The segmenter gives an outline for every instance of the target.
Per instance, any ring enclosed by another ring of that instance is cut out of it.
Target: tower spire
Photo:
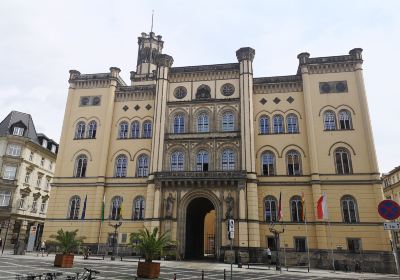
[[[151,32],[153,32],[153,26],[154,12],[154,8],[152,11],[151,27]]]

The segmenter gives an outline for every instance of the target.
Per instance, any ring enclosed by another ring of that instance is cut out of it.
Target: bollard
[[[224,275],[223,279],[226,280],[226,269],[224,269]]]
[[[204,270],[202,270],[202,278],[200,279],[204,280]]]
[[[174,273],[174,278],[172,279],[176,280],[176,273]]]

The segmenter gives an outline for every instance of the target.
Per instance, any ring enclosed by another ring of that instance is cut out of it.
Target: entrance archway
[[[187,207],[186,218],[186,227],[185,250],[185,259],[203,259],[206,255],[214,257],[215,250],[215,209],[213,203],[209,199],[202,197],[192,199]]]

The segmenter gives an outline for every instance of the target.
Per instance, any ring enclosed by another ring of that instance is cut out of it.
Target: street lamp
[[[110,226],[114,228],[114,233],[112,245],[112,253],[111,260],[115,261],[115,253],[117,241],[118,228],[122,225],[122,223],[121,208],[118,208],[116,217],[115,222],[111,222],[111,220],[109,220],[109,226]]]
[[[280,247],[280,234],[284,232],[284,228],[280,231],[274,228],[274,224],[272,224],[270,228],[269,227],[270,232],[274,234],[275,244],[276,249],[277,253],[276,262],[276,270],[277,270],[281,271],[281,267],[279,255]]]

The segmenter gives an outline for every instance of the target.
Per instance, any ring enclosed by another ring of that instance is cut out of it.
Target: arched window
[[[147,155],[141,155],[138,157],[137,164],[137,177],[147,177],[148,175],[149,160]]]
[[[261,157],[262,161],[262,175],[271,176],[271,175],[275,175],[275,156],[272,152],[268,151],[264,153],[263,153]]]
[[[171,158],[171,171],[183,171],[184,169],[184,156],[183,152],[178,152],[180,151],[172,153]]]
[[[87,161],[87,156],[82,154],[76,158],[75,167],[75,172],[74,176],[78,178],[86,177]]]
[[[184,118],[183,114],[176,114],[174,118],[173,133],[184,133],[185,129]]]
[[[122,204],[123,200],[121,196],[116,196],[112,198],[111,203],[110,216],[108,217],[112,220],[121,220],[122,218],[122,212],[121,214]]]
[[[78,123],[76,127],[76,131],[75,136],[76,139],[83,139],[85,136],[85,128],[86,126],[84,122],[82,121]]]
[[[350,154],[347,149],[343,148],[337,148],[335,151],[335,160],[336,170],[337,174],[351,174],[352,172],[352,166],[351,161]]]
[[[351,115],[349,111],[345,110],[341,110],[338,115],[339,119],[339,125],[341,130],[347,130],[352,129]]]
[[[201,113],[198,117],[197,121],[198,121],[197,126],[198,128],[197,127],[198,132],[209,132],[209,121],[208,114],[204,113]]]
[[[330,111],[326,111],[324,114],[324,129],[327,130],[335,130],[336,128],[336,116],[334,112]]]
[[[277,200],[272,196],[267,196],[264,200],[264,207],[265,221],[268,222],[273,222],[277,221]]]
[[[140,138],[140,125],[139,121],[133,121],[131,124],[131,138],[135,138],[134,139]]]
[[[119,137],[120,139],[124,139],[128,138],[128,128],[129,126],[127,122],[124,121],[120,123],[119,128]]]
[[[127,163],[127,156],[123,155],[119,155],[116,159],[115,166],[115,177],[126,177]]]
[[[143,197],[142,196],[138,196],[140,197],[135,198],[133,204],[134,209],[133,210],[133,220],[143,220],[144,218],[145,205],[145,201]]]
[[[300,196],[293,196],[290,200],[291,218],[292,222],[302,222],[304,221],[303,212],[303,208],[302,201]]]
[[[225,132],[230,131],[234,131],[234,116],[232,112],[227,112],[223,114],[222,119],[222,130]]]
[[[273,118],[274,132],[275,134],[279,134],[284,133],[284,119],[282,115],[274,115]]]
[[[356,202],[354,198],[348,195],[344,196],[343,196],[341,200],[342,207],[343,221],[346,223],[357,223],[358,221],[358,213],[357,206]]]
[[[234,170],[235,168],[235,154],[233,150],[231,149],[224,149],[222,153],[222,170]]]
[[[76,195],[70,198],[68,212],[68,217],[66,218],[73,220],[79,219],[80,201],[80,197]]]
[[[270,132],[270,128],[269,117],[267,116],[262,116],[259,120],[259,128],[260,134],[269,134]]]
[[[143,138],[151,138],[152,136],[152,123],[149,121],[145,121],[143,124]]]
[[[88,133],[87,137],[90,139],[94,139],[96,138],[97,126],[97,122],[93,120],[89,123],[88,128]]]
[[[208,171],[209,162],[208,155],[207,151],[203,150],[200,150],[197,155],[196,166],[196,170],[199,171]]]
[[[287,153],[286,157],[287,163],[287,174],[290,175],[301,175],[301,159],[300,155],[297,151],[293,150],[291,150]]]
[[[298,119],[296,115],[294,114],[289,114],[286,119],[287,125],[287,132],[290,133],[297,133],[299,132],[298,125]]]

